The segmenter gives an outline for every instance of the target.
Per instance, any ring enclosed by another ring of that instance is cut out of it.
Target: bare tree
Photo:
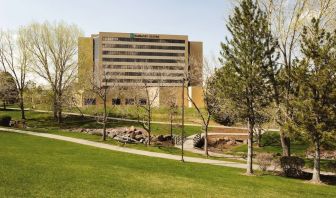
[[[174,144],[173,135],[173,125],[175,118],[178,114],[178,109],[177,96],[176,98],[177,93],[176,89],[171,88],[169,91],[167,100],[167,104],[169,113],[170,129],[170,134],[172,142],[172,144]]]
[[[191,95],[189,91],[187,91],[187,95],[188,99],[196,110],[201,119],[202,128],[204,132],[204,150],[205,154],[207,157],[209,156],[208,151],[208,133],[209,125],[212,113],[211,108],[208,107],[214,106],[213,105],[214,97],[215,97],[211,89],[207,89],[207,86],[210,82],[209,83],[211,76],[212,71],[208,61],[206,60],[205,60],[203,65],[203,60],[200,60],[196,58],[190,57],[189,62],[193,65],[200,65],[203,67],[195,67],[192,72],[190,69],[186,72],[186,78],[189,83],[194,81],[198,81],[201,79],[198,79],[198,75],[194,75],[190,72],[197,73],[199,72],[203,74],[203,80],[201,80],[200,85],[202,92],[204,106],[202,111],[202,106],[196,102],[194,97]],[[197,70],[197,69],[202,71],[194,71]]]
[[[36,74],[48,82],[53,94],[53,109],[54,117],[60,124],[62,121],[62,111],[63,93],[75,79],[75,76],[77,72],[77,62],[76,58],[78,49],[78,39],[82,34],[79,28],[75,25],[69,25],[62,22],[53,24],[47,23],[42,24],[34,23],[27,27],[29,46],[28,48],[33,56],[34,67],[31,68]]]
[[[109,114],[107,106],[107,101],[112,92],[112,90],[116,90],[117,83],[108,81],[113,78],[109,71],[102,70],[100,73],[96,72],[95,72],[91,78],[90,83],[91,83],[91,87],[89,91],[93,93],[98,99],[100,99],[103,105],[103,114],[101,120],[99,115],[97,115],[97,121],[103,125],[103,127],[102,140],[105,141],[107,137],[106,129],[107,121],[108,114]],[[97,104],[100,101],[96,101]]]
[[[144,114],[142,117],[142,121],[140,122],[143,128],[147,131],[148,135],[148,145],[152,144],[151,143],[152,122],[152,118],[153,108],[158,105],[157,103],[157,99],[159,96],[159,88],[150,86],[148,82],[147,83],[145,79],[143,79],[142,86],[142,88],[145,93],[146,100],[146,104],[142,105],[139,105],[140,109],[141,107],[143,111],[144,109]]]
[[[24,101],[24,93],[27,83],[26,79],[28,68],[31,64],[31,54],[28,49],[27,30],[23,28],[20,28],[16,36],[14,32],[8,31],[0,31],[0,62],[5,70],[11,74],[14,80],[17,90],[19,94],[19,104],[21,111],[21,118],[25,120]]]

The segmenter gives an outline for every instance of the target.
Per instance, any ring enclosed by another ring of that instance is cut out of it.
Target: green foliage
[[[8,72],[4,72],[0,71],[0,99],[3,103],[7,103],[12,104],[17,101],[18,96],[18,92],[15,81],[12,75]]]
[[[282,156],[280,159],[280,165],[282,169],[284,174],[288,177],[298,177],[302,176],[302,170],[305,164],[305,161],[301,158],[294,156]]]
[[[263,11],[261,11],[255,2],[251,0],[245,0],[241,2],[240,7],[236,7],[233,16],[229,18],[229,22],[227,27],[232,36],[230,40],[226,38],[226,42],[221,44],[222,49],[220,60],[223,66],[215,72],[218,78],[213,85],[219,95],[218,98],[222,98],[229,108],[233,109],[231,112],[236,120],[243,121],[249,120],[252,125],[260,121],[264,114],[263,110],[269,103],[269,86],[266,82],[264,66],[270,64],[269,57],[273,55],[276,43],[273,41],[266,15]]]
[[[297,63],[298,65],[294,71],[294,84],[296,87],[297,93],[291,102],[294,110],[294,119],[292,120],[291,127],[296,130],[306,135],[314,145],[314,149],[316,153],[314,163],[315,161],[314,167],[320,170],[320,153],[321,145],[327,147],[333,147],[334,144],[326,144],[330,140],[329,138],[334,136],[336,131],[336,74],[336,32],[330,33],[321,28],[320,20],[313,19],[309,27],[305,27],[302,36],[301,48],[304,58]],[[319,171],[313,173],[314,174],[313,178],[319,183]]]
[[[280,145],[280,137],[279,132],[275,132],[271,131],[269,132],[265,132],[263,135],[262,133],[261,144],[263,146]]]
[[[0,126],[4,126],[8,127],[10,123],[11,119],[11,116],[5,115],[0,115]]]

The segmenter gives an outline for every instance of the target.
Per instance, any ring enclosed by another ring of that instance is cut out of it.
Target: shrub
[[[195,137],[193,141],[194,141],[194,147],[198,148],[202,148],[204,146],[205,142],[204,137]]]
[[[267,132],[262,135],[261,144],[262,146],[279,145],[280,143],[280,136],[278,132]]]
[[[12,116],[3,115],[5,116],[0,116],[0,126],[4,126],[8,127],[10,125],[11,117]]]
[[[268,170],[267,169],[272,165],[273,158],[272,154],[268,153],[261,153],[256,156],[257,165],[258,164],[260,169],[264,172]]]
[[[280,158],[280,165],[282,169],[284,174],[288,177],[298,177],[302,176],[302,168],[304,167],[305,163],[305,161],[301,158],[294,156],[289,156],[291,157],[285,156],[284,156]]]
[[[336,174],[336,161],[329,161],[327,164],[327,168],[332,172]]]

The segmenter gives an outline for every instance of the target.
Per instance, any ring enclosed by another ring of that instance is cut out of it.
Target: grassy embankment
[[[110,151],[67,142],[38,137],[12,133],[0,132],[0,195],[6,197],[307,197],[333,197],[336,193],[336,186],[318,185],[308,184],[301,180],[291,179],[269,175],[252,177],[243,175],[244,170],[202,164],[184,163],[177,161],[146,157]]]

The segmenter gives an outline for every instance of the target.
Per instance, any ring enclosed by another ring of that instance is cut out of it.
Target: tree
[[[315,148],[314,163],[312,182],[316,183],[320,183],[320,154],[321,140],[329,134],[336,131],[336,75],[336,31],[332,33],[326,32],[326,30],[322,28],[319,20],[314,18],[312,21],[310,26],[305,27],[302,36],[301,47],[304,58],[298,63],[298,67],[294,71],[294,83],[299,91],[291,103],[295,111],[295,116],[293,120],[294,127],[298,130],[308,135],[308,136],[313,143]]]
[[[210,82],[211,78],[211,70],[207,61],[205,61],[206,65],[202,63],[203,60],[197,60],[195,57],[195,60],[192,56],[189,61],[192,65],[202,65],[203,72],[200,72],[203,74],[202,78],[203,76],[204,83],[201,79],[201,86],[203,98],[204,106],[204,110],[201,109],[200,105],[196,103],[194,98],[190,94],[188,90],[187,95],[188,99],[192,104],[193,106],[196,110],[198,114],[201,119],[202,128],[204,132],[204,150],[205,154],[208,158],[209,155],[208,150],[208,133],[209,125],[212,113],[211,108],[209,108],[213,106],[215,98],[214,100],[215,95],[213,91],[213,89],[208,89],[208,85],[212,82]],[[198,79],[193,79],[194,77],[192,74],[190,68],[186,73],[186,78],[189,83],[196,80],[200,80]],[[195,63],[199,61],[200,61],[202,62],[200,63]],[[197,71],[192,71],[195,72],[199,72]]]
[[[0,72],[0,98],[2,101],[3,105],[3,109],[6,110],[6,104],[10,103],[14,103],[17,99],[18,97],[18,93],[14,79],[11,75],[10,73],[6,72],[2,71],[4,72]]]
[[[64,98],[63,93],[71,84],[75,79],[77,71],[77,62],[76,58],[78,49],[78,39],[82,34],[79,28],[75,25],[69,25],[61,22],[59,23],[51,24],[46,22],[42,24],[34,23],[28,26],[26,31],[28,32],[27,38],[29,42],[29,50],[32,54],[34,64],[33,71],[47,82],[51,88],[53,95],[53,109],[54,117],[60,124],[62,121],[62,103]]]
[[[288,126],[293,118],[294,113],[290,102],[296,93],[295,87],[293,87],[293,71],[296,65],[292,63],[299,57],[302,56],[300,48],[300,38],[304,25],[307,24],[312,16],[318,17],[325,28],[334,27],[335,24],[336,2],[332,0],[294,0],[290,1],[286,0],[257,0],[263,10],[268,13],[268,20],[273,34],[279,43],[278,47],[280,55],[278,62],[279,66],[273,67],[273,76],[269,76],[269,80],[271,81],[273,90],[273,99],[277,109],[276,120],[280,128],[280,134],[281,144],[284,156],[290,156],[290,138],[292,132]]]
[[[231,105],[236,110],[236,115],[239,120],[247,122],[249,134],[248,141],[247,168],[247,174],[253,174],[252,164],[253,146],[253,134],[254,128],[263,113],[263,109],[269,104],[269,86],[266,82],[263,66],[272,50],[267,47],[270,46],[270,31],[266,13],[261,10],[256,2],[252,0],[245,0],[240,3],[239,7],[235,7],[233,16],[230,16],[227,27],[232,36],[230,40],[226,38],[226,43],[221,44],[222,48],[220,61],[223,65],[219,72],[221,72],[221,77],[217,85],[219,90],[223,95],[223,97],[227,98]]]
[[[151,143],[152,120],[152,118],[153,108],[159,105],[157,99],[159,96],[159,87],[154,87],[150,86],[150,83],[145,79],[141,79],[142,83],[140,83],[139,88],[140,88],[137,92],[138,94],[143,95],[143,93],[140,93],[144,91],[144,95],[146,99],[146,103],[145,104],[137,103],[137,107],[143,110],[142,121],[140,121],[140,123],[145,130],[147,131],[148,135],[148,140],[147,145],[150,145]]]
[[[175,89],[171,88],[169,91],[167,100],[167,104],[169,113],[170,128],[170,132],[171,140],[172,144],[174,144],[173,135],[173,123],[175,119],[175,115],[176,117],[178,114],[178,107],[177,100],[176,96],[177,94]]]
[[[89,90],[88,91],[94,94],[94,96],[98,97],[101,101],[103,104],[103,115],[101,120],[98,114],[97,117],[97,121],[102,123],[103,127],[102,140],[105,141],[107,137],[106,129],[108,112],[107,107],[107,101],[108,97],[111,93],[113,88],[115,88],[116,84],[116,83],[109,82],[109,79],[112,77],[109,72],[103,70],[100,72],[95,72],[91,77],[91,81],[90,79],[91,86]]]
[[[28,49],[27,33],[25,28],[20,28],[15,38],[14,32],[8,31],[5,32],[3,31],[0,32],[0,62],[7,72],[9,72],[13,78],[18,92],[19,105],[21,110],[21,119],[25,119],[24,102],[24,93],[27,83],[26,77],[28,69],[31,65],[31,55]]]

